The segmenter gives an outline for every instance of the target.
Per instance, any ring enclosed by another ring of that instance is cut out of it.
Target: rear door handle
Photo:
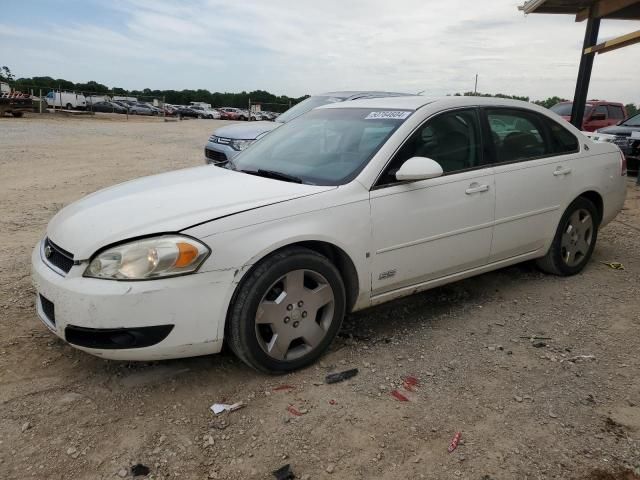
[[[570,168],[561,167],[557,167],[554,172],[553,175],[556,176],[567,175],[571,173],[572,169]]]
[[[481,185],[475,182],[471,184],[468,186],[470,187],[465,190],[466,195],[472,195],[470,194],[485,192],[489,190],[489,185]]]

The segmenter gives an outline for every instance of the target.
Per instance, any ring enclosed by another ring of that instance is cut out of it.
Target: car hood
[[[244,139],[251,140],[255,139],[262,134],[273,130],[281,125],[282,123],[265,121],[253,121],[255,122],[238,123],[225,126],[217,129],[212,133],[216,136],[234,139]]]
[[[74,254],[75,260],[86,260],[101,247],[132,238],[157,233],[177,232],[197,224],[268,205],[318,193],[336,188],[292,183],[260,177],[211,166],[205,166],[175,171],[134,180],[96,192],[64,208],[54,216],[47,227],[47,235],[53,243]]]
[[[640,131],[640,127],[618,125],[616,126],[612,126],[598,129],[598,133],[603,133],[613,135],[630,136],[632,132],[636,132]]]

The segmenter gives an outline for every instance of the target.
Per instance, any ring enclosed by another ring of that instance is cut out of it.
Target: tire
[[[591,201],[583,197],[577,197],[569,206],[562,216],[551,246],[546,255],[536,261],[538,267],[544,272],[560,276],[567,276],[574,275],[582,271],[590,259],[596,244],[600,220],[598,211]]]
[[[225,330],[227,343],[235,354],[246,364],[259,371],[275,374],[288,372],[309,365],[319,358],[328,347],[340,328],[346,310],[346,298],[344,284],[336,267],[325,257],[309,249],[298,247],[292,247],[280,251],[260,261],[240,284],[230,306]]]
[[[67,103],[65,108],[68,110],[72,110],[73,108],[71,104],[69,103]]]
[[[199,119],[203,119],[204,118],[203,115],[198,115],[197,118]]]
[[[12,116],[16,118],[21,118],[23,116],[23,112],[19,111],[17,112],[12,112]]]
[[[244,121],[248,120],[247,119],[246,117],[242,116],[241,117],[240,115],[239,120]]]

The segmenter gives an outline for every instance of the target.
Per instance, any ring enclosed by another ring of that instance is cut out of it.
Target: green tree
[[[535,104],[542,106],[546,108],[550,108],[557,104],[558,103],[568,101],[568,100],[557,96],[553,96],[546,99],[547,100],[542,100],[534,101]]]
[[[631,117],[639,113],[639,110],[637,106],[633,104],[630,103],[630,104],[625,105],[625,107],[627,114],[628,117]]]
[[[15,77],[8,66],[3,66],[1,67],[0,68],[0,80],[11,82],[15,79]]]

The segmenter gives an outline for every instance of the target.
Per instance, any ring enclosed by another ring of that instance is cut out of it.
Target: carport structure
[[[596,54],[601,54],[640,42],[640,30],[597,44],[601,19],[633,20],[640,20],[640,0],[529,0],[518,8],[526,14],[536,13],[547,14],[568,14],[575,15],[575,22],[587,21],[572,110],[571,121],[577,128],[581,128],[586,104],[594,58]]]

